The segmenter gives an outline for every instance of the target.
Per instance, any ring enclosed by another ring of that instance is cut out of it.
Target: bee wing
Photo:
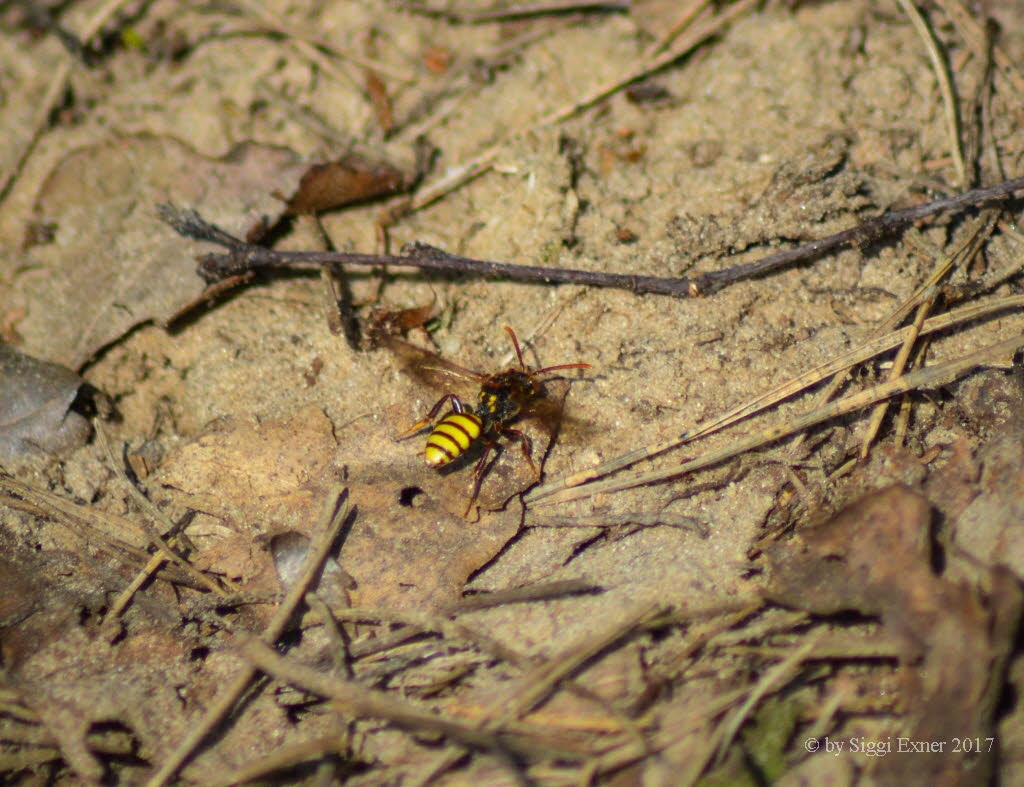
[[[542,393],[525,408],[521,416],[522,420],[537,423],[545,432],[553,437],[567,429],[578,438],[592,431],[594,426],[586,419],[573,416],[571,408],[566,406],[567,397],[571,387],[571,380],[563,378],[556,378],[545,381]]]
[[[443,358],[438,354],[394,337],[388,337],[385,343],[399,359],[404,370],[419,381],[434,387],[443,387],[453,379],[479,383],[487,377],[478,372],[462,367]]]
[[[555,431],[562,421],[568,385],[563,387],[552,383],[547,383],[542,394],[528,404],[523,413],[523,417],[537,421],[544,425],[549,431]]]

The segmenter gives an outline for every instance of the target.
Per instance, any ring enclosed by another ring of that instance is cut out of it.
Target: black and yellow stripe
[[[426,464],[435,467],[446,465],[460,456],[479,438],[483,430],[482,420],[471,412],[451,412],[438,423],[428,438],[424,453]]]

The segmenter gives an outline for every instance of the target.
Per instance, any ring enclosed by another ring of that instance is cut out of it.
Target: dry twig
[[[1024,178],[1017,178],[994,186],[981,188],[921,205],[884,214],[852,228],[752,262],[733,266],[691,278],[646,276],[530,266],[466,258],[423,244],[409,244],[404,256],[358,253],[280,251],[246,243],[203,219],[197,212],[165,203],[157,207],[160,217],[183,236],[220,245],[228,250],[226,254],[208,254],[200,258],[200,273],[212,281],[256,269],[295,265],[351,265],[359,267],[408,267],[535,283],[573,283],[589,286],[624,288],[636,292],[688,297],[708,295],[736,282],[765,275],[800,262],[805,262],[846,247],[864,245],[890,236],[923,219],[1004,198],[1024,188]]]

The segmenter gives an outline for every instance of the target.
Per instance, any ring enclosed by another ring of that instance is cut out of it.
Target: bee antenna
[[[591,364],[585,363],[572,363],[570,364],[564,364],[547,367],[542,368],[534,371],[533,374],[537,375],[554,371],[566,369],[589,369],[593,368]]]
[[[519,342],[515,333],[512,328],[506,325],[504,329],[509,335],[513,344],[520,366],[525,372],[527,369],[522,354]]]

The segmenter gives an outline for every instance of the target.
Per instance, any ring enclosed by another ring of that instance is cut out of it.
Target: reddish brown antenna
[[[558,370],[569,369],[588,369],[593,368],[592,365],[585,363],[576,363],[551,366],[535,370],[530,370],[524,362],[519,342],[515,333],[511,327],[506,325],[504,329],[509,335],[513,343],[514,347],[521,369],[531,375],[536,375]]]
[[[510,326],[506,325],[504,329],[509,335],[513,344],[520,366],[523,371],[528,371],[523,359],[520,346],[516,334]]]

